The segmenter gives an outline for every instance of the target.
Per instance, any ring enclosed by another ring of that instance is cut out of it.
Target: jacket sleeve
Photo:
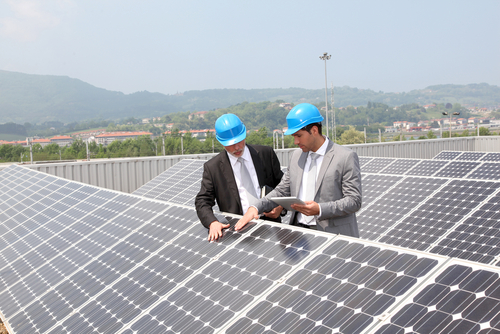
[[[357,212],[361,208],[362,202],[361,175],[358,157],[356,153],[351,151],[350,153],[346,155],[341,168],[341,181],[342,198],[336,200],[320,203],[321,209],[321,216],[317,217],[321,220],[344,216]]]
[[[200,190],[195,199],[195,206],[197,213],[198,217],[203,225],[207,228],[211,225],[209,224],[218,219],[214,215],[212,207],[215,205],[215,191],[212,176],[209,169],[205,164],[204,167]]]
[[[271,197],[290,197],[290,184],[289,171],[287,170],[281,179],[281,182],[270,192],[264,197],[255,205],[258,210],[259,214],[270,211],[278,205],[274,202],[268,199]]]
[[[272,170],[273,182],[272,187],[276,187],[281,181],[284,174],[281,169],[281,166],[278,158],[274,150],[271,150],[271,166]]]

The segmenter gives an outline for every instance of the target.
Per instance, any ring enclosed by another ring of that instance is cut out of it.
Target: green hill
[[[26,122],[41,123],[49,121],[72,122],[93,119],[122,119],[128,117],[138,118],[165,115],[173,112],[211,110],[231,106],[245,101],[254,102],[282,100],[293,103],[308,102],[317,103],[324,100],[324,89],[311,90],[300,88],[272,89],[217,89],[197,91],[187,91],[182,94],[168,95],[144,91],[131,94],[125,94],[96,87],[77,79],[62,76],[34,75],[0,70],[0,123],[12,122],[22,124]],[[357,89],[345,86],[335,88],[335,107],[366,105],[368,101],[385,103],[390,106],[413,103],[421,105],[433,103],[448,102],[481,107],[500,106],[500,88],[485,83],[465,85],[439,85],[411,91],[407,93],[388,93]]]

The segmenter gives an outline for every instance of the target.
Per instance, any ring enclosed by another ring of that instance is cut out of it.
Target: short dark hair
[[[307,125],[300,130],[302,130],[306,131],[310,134],[311,134],[311,130],[313,126],[316,126],[318,129],[319,134],[322,135],[322,126],[321,122],[316,122],[318,123],[312,123]]]

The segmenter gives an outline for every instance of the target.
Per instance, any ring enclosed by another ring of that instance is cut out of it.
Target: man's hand
[[[208,241],[214,241],[218,239],[220,237],[222,237],[222,230],[226,228],[230,227],[230,224],[223,224],[217,221],[213,221],[210,225],[208,239]]]
[[[292,203],[291,208],[307,216],[319,215],[320,211],[319,204],[313,201],[305,201],[306,205],[298,204],[293,204]]]
[[[265,211],[263,214],[264,216],[270,218],[275,219],[279,217],[283,208],[282,206],[278,206],[271,210],[271,211],[266,213]]]
[[[241,219],[237,222],[235,226],[235,230],[238,231],[242,229],[247,223],[253,219],[257,219],[259,218],[257,209],[254,207],[250,207]]]

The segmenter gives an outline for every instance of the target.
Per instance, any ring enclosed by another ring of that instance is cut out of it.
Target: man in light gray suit
[[[304,201],[306,205],[292,204],[294,211],[291,217],[290,224],[337,234],[359,237],[359,232],[355,213],[360,209],[362,203],[361,184],[361,176],[358,157],[356,153],[349,149],[334,143],[322,134],[321,122],[323,118],[316,107],[310,104],[304,103],[296,106],[290,111],[287,117],[288,130],[284,134],[293,134],[294,142],[301,150],[294,151],[289,163],[288,168],[281,181],[268,195],[260,200],[255,206],[251,206],[235,226],[236,231],[242,229],[250,220],[258,218],[258,213],[269,211],[278,205],[268,198],[275,197],[296,197]]]

